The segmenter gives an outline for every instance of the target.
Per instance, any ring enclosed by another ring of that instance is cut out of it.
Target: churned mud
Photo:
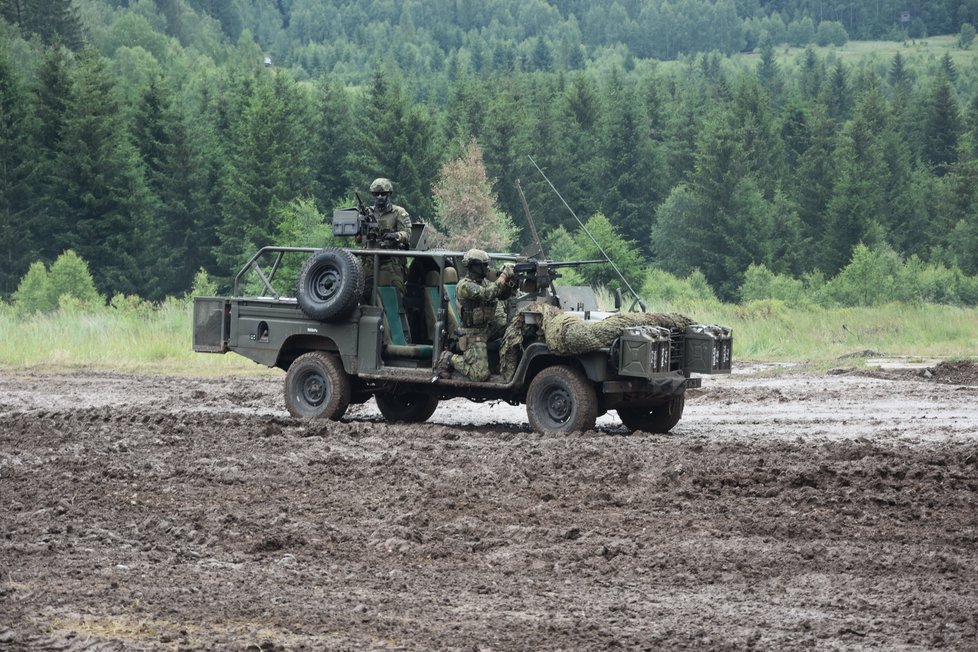
[[[970,362],[922,373],[784,374],[742,366],[732,377],[708,378],[688,401],[685,416],[671,435],[626,434],[612,412],[599,419],[597,430],[565,437],[530,433],[523,408],[494,403],[447,402],[426,425],[386,424],[371,403],[352,408],[342,423],[296,421],[284,411],[279,377],[206,379],[83,373],[0,375],[0,650],[405,649],[977,650],[978,644],[978,375]]]

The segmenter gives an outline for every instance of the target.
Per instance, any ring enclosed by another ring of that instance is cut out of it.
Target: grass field
[[[893,304],[875,308],[797,309],[772,300],[742,306],[712,303],[649,306],[652,311],[685,313],[701,322],[723,324],[734,329],[734,360],[791,361],[827,367],[846,354],[869,351],[893,357],[958,359],[978,357],[978,310],[946,306]],[[275,373],[237,355],[198,354],[191,351],[191,307],[186,301],[171,301],[159,307],[128,310],[105,308],[94,312],[72,311],[18,318],[11,310],[0,311],[0,370],[75,370],[84,369],[181,375],[226,375]]]

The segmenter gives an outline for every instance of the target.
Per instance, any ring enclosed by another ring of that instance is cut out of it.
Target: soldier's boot
[[[451,361],[452,355],[451,351],[446,350],[441,353],[434,368],[434,376],[433,381],[436,381],[440,379],[447,379],[451,378],[452,372],[452,365]]]

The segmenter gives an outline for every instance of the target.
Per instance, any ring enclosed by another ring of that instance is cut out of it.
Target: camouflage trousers
[[[498,336],[506,328],[503,323],[493,322],[480,328],[471,328],[463,329],[465,343],[462,354],[453,354],[449,360],[452,368],[462,373],[470,380],[478,382],[488,381],[491,375],[487,343],[488,340]]]

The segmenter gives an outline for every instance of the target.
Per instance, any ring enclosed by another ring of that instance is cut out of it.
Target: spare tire
[[[347,317],[357,305],[364,290],[365,282],[364,270],[360,261],[348,250],[332,247],[314,253],[307,261],[297,277],[297,301],[303,312],[312,319],[323,321],[335,321]]]

